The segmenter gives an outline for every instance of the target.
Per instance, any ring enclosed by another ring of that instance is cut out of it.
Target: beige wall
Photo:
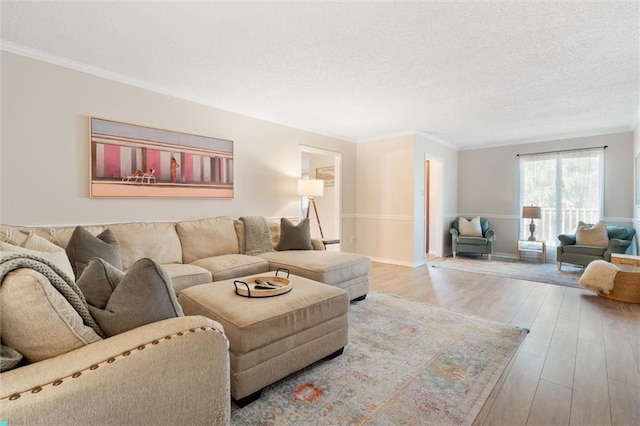
[[[460,215],[469,216],[480,215],[489,218],[496,232],[495,253],[515,255],[520,223],[519,200],[519,166],[517,154],[542,152],[558,150],[601,146],[608,145],[605,156],[605,197],[604,220],[610,223],[631,226],[633,215],[632,195],[633,189],[633,134],[629,132],[613,134],[542,142],[538,143],[506,146],[493,148],[459,151],[459,169],[458,206]]]
[[[416,133],[358,144],[357,153],[357,251],[378,260],[412,266],[423,264],[425,256],[425,160],[427,153],[442,159],[444,172],[443,193],[445,217],[450,212],[456,212],[457,158],[456,150],[436,143]],[[441,231],[445,240],[448,227],[443,225]]]
[[[343,165],[343,215],[355,214],[355,182],[356,144],[306,132],[145,90],[10,53],[2,52],[2,157],[0,161],[1,223],[33,225],[58,225],[137,221],[173,220],[227,215],[235,217],[243,215],[285,216],[298,217],[298,199],[296,195],[296,180],[300,173],[299,145],[317,147],[341,153]],[[195,134],[233,140],[235,160],[235,197],[231,200],[199,199],[89,199],[89,116]],[[346,220],[342,229],[348,234],[355,234],[353,220]],[[345,244],[342,248],[348,252],[354,245]]]

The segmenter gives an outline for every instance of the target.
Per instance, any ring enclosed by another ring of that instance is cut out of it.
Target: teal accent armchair
[[[453,257],[455,258],[458,253],[487,254],[490,261],[492,259],[493,245],[495,238],[495,233],[491,226],[490,222],[484,218],[480,218],[480,222],[482,233],[482,237],[476,237],[460,235],[459,232],[459,219],[457,218],[451,223],[450,233],[452,237],[452,245]]]
[[[557,268],[560,272],[563,261],[564,262],[577,265],[586,266],[591,262],[595,260],[603,260],[610,262],[612,253],[617,253],[624,254],[631,245],[636,232],[634,228],[619,226],[607,225],[606,227],[609,240],[608,248],[584,245],[576,245],[576,234],[562,234],[557,237],[561,244],[557,248],[556,258],[557,262]]]

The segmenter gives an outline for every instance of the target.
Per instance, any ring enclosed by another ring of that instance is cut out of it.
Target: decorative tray
[[[243,281],[239,280],[234,280],[235,292],[236,294],[241,296],[253,298],[273,297],[287,293],[292,290],[292,285],[289,276],[289,270],[282,268],[280,268],[276,271],[275,276],[265,276],[251,277]],[[286,278],[277,275],[281,271],[286,271]]]

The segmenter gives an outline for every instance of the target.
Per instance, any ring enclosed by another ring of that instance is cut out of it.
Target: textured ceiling
[[[225,109],[299,128],[354,141],[411,131],[427,133],[462,149],[631,130],[637,123],[639,102],[639,2],[575,2],[319,3],[299,2],[277,3],[92,2],[68,3],[1,2],[1,34],[4,50],[30,55]]]

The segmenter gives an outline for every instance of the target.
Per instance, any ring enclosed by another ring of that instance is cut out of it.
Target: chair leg
[[[492,259],[492,254],[488,254],[488,260],[491,261]]]
[[[456,258],[456,254],[457,254],[454,250],[453,255],[454,260]]]
[[[563,262],[559,261],[557,263],[557,270],[560,271],[561,271],[561,267],[562,263]]]

